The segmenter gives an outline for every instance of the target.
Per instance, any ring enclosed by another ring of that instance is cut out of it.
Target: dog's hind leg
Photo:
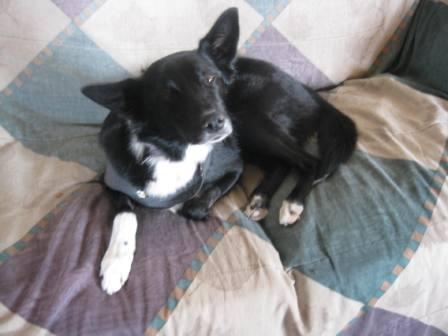
[[[250,218],[255,221],[259,221],[265,218],[268,214],[268,209],[270,201],[272,197],[279,187],[285,178],[289,171],[289,169],[287,165],[278,161],[276,164],[270,166],[266,171],[265,176],[258,187],[253,192],[249,203],[245,210],[245,214]]]
[[[100,276],[102,277],[101,284],[102,289],[109,295],[113,294],[119,290],[127,280],[130,272],[136,245],[137,220],[132,202],[127,196],[115,193],[118,207],[117,212],[114,218],[113,223],[112,232],[107,250],[102,259],[100,271]]]
[[[298,172],[298,179],[297,183],[295,187],[288,196],[282,203],[279,214],[279,221],[280,225],[287,226],[293,224],[299,220],[304,209],[304,201],[306,197],[309,193],[313,187],[315,183],[315,170],[311,170],[306,172],[302,171]]]
[[[356,126],[353,121],[327,102],[322,102],[321,107],[321,112],[322,116],[317,131],[317,138],[319,155],[319,159],[315,167],[308,171],[301,168],[299,175],[299,181],[294,189],[283,203],[280,212],[280,225],[289,225],[295,223],[300,217],[304,209],[304,200],[314,186],[333,174],[338,168],[342,164],[348,161],[355,149],[357,140],[357,133]]]
[[[330,123],[322,126],[318,135],[319,154],[320,158],[316,167],[308,171],[301,169],[298,175],[299,179],[296,186],[287,198],[283,202],[280,210],[279,219],[280,224],[285,226],[290,225],[298,221],[304,209],[304,201],[314,186],[333,174],[340,165],[348,160],[352,154],[356,145],[356,129],[353,123],[348,118],[342,119],[339,133],[335,132]]]

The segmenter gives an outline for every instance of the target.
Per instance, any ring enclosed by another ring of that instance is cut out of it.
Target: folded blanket
[[[448,98],[448,26],[448,5],[441,2],[436,2],[429,0],[421,0],[418,5],[407,29],[399,29],[397,34],[391,41],[390,45],[386,48],[388,55],[383,55],[384,59],[383,64],[376,69],[376,73],[383,72],[388,72],[397,76],[404,82],[414,87],[419,90],[446,98]]]

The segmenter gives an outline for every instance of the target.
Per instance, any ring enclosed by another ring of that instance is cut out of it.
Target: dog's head
[[[197,50],[180,52],[165,57],[155,62],[138,78],[129,79],[116,83],[86,86],[82,90],[83,94],[99,104],[122,116],[137,136],[139,141],[148,142],[155,137],[168,141],[172,141],[182,144],[205,144],[221,141],[232,132],[232,126],[224,104],[224,95],[227,87],[232,80],[233,72],[233,64],[236,54],[239,35],[238,13],[236,8],[231,8],[222,13],[206,36],[201,39]]]

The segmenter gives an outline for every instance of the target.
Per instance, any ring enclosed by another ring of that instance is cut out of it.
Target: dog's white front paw
[[[101,265],[100,276],[102,277],[101,284],[102,289],[108,294],[111,295],[117,292],[124,284],[128,278],[130,272],[133,259],[133,253],[126,253],[122,254],[111,252],[110,254],[108,250],[102,260]]]
[[[297,202],[292,202],[285,200],[284,200],[281,207],[280,212],[279,219],[280,225],[282,225],[287,226],[292,224],[299,220],[304,208],[303,204],[301,204]]]
[[[116,293],[124,284],[128,278],[130,272],[135,250],[135,237],[137,226],[137,221],[134,213],[127,212],[118,214],[114,219],[112,233],[108,248],[101,262],[100,275],[102,277],[101,284],[102,289],[109,295]]]

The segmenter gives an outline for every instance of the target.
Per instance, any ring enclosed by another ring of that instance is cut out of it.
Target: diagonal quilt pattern
[[[188,224],[185,220],[181,224],[178,217],[167,212],[150,213],[146,211],[139,215],[141,225],[137,243],[140,247],[135,259],[129,281],[133,285],[113,296],[105,296],[98,284],[98,264],[106,247],[111,228],[111,205],[106,193],[97,184],[80,189],[48,216],[40,222],[21,240],[1,254],[2,291],[0,301],[12,310],[16,307],[20,306],[18,313],[29,321],[46,328],[56,334],[93,334],[97,332],[121,335],[130,328],[139,331],[139,322],[150,319],[169,294],[168,290],[176,285],[186,286],[189,280],[182,278],[183,273],[205,241],[220,227],[220,221],[213,219],[205,223]],[[77,320],[108,321],[108,326],[86,323],[78,324]],[[127,312],[128,306],[119,304],[124,300],[130,300],[133,313]],[[144,297],[141,292],[143,283],[146,288]],[[122,316],[123,320],[116,320],[115,316]],[[68,322],[73,319],[73,324]]]
[[[415,12],[433,3],[425,0],[371,0],[359,2],[348,0],[244,0],[214,1],[172,0],[168,1],[68,0],[0,0],[0,162],[1,189],[15,192],[0,192],[0,262],[0,334],[111,335],[373,335],[448,335],[448,317],[443,299],[448,293],[445,287],[436,285],[447,281],[441,260],[448,257],[448,201],[445,181],[448,169],[448,103],[442,99],[409,87],[394,76],[382,75],[365,79],[353,79],[386,72],[398,55]],[[332,179],[316,187],[309,198],[302,222],[288,228],[279,227],[277,220],[281,197],[292,187],[293,175],[286,179],[272,205],[267,220],[260,224],[249,221],[241,212],[258,175],[251,174],[214,208],[216,216],[204,222],[190,222],[168,212],[147,210],[138,213],[140,222],[136,256],[129,280],[121,292],[109,297],[101,291],[97,272],[110,234],[111,204],[106,192],[97,182],[85,183],[103,171],[104,159],[95,137],[107,111],[84,99],[78,90],[87,83],[113,81],[137,74],[156,59],[181,49],[192,49],[221,11],[231,6],[238,6],[241,26],[239,54],[270,61],[304,83],[317,89],[345,83],[324,97],[355,120],[361,133],[357,153]],[[62,169],[66,185],[54,177]]]

